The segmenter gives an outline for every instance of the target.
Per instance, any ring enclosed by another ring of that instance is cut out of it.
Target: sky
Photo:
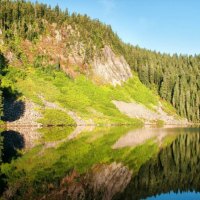
[[[200,54],[200,0],[38,0],[38,2],[46,3],[54,6],[58,4],[64,11],[67,7],[70,13],[74,12],[82,14],[86,14],[92,18],[96,19],[97,18],[101,21],[112,26],[113,31],[117,33],[121,39],[125,42],[145,48],[171,54],[175,53],[182,54]]]

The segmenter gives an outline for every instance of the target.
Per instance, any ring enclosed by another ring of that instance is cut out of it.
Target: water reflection
[[[156,158],[153,158],[143,165],[141,167],[138,173],[131,181],[124,193],[119,199],[144,199],[148,197],[165,193],[169,193],[170,191],[179,192],[196,191],[200,191],[200,133],[199,128],[188,128],[178,130],[186,133],[184,133],[179,135],[175,141],[171,145],[160,151]]]
[[[0,196],[5,189],[7,184],[5,180],[6,178],[5,174],[2,174],[1,170],[1,166],[2,162],[5,163],[10,163],[12,159],[15,159],[20,156],[20,155],[18,151],[24,148],[25,143],[24,140],[23,136],[18,132],[12,131],[1,131],[0,129],[0,187]]]
[[[3,138],[1,128],[0,131],[0,166],[2,162],[2,157],[3,143]]]
[[[2,160],[5,164],[5,162],[10,162],[13,158],[17,158],[19,155],[18,149],[19,150],[20,150],[24,148],[25,144],[23,136],[18,132],[12,131],[5,131],[1,134],[3,137],[3,145],[2,156]]]
[[[127,134],[123,136],[113,145],[113,149],[118,149],[126,147],[132,147],[137,146],[143,144],[148,140],[152,139],[158,143],[161,146],[164,139],[167,137],[174,135],[174,136],[183,132],[184,132],[185,128],[166,128],[168,127],[162,128],[161,128],[146,127],[135,130],[132,130],[127,133]]]
[[[99,128],[92,131],[86,130],[82,132],[74,137],[77,129],[72,127],[67,129],[60,127],[55,127],[50,129],[43,129],[38,132],[40,136],[38,146],[26,152],[23,156],[26,159],[20,159],[12,162],[12,173],[7,173],[6,179],[10,188],[4,194],[8,194],[17,185],[17,193],[12,194],[14,199],[26,199],[26,195],[43,194],[45,199],[68,199],[68,195],[73,199],[79,199],[80,195],[85,197],[81,199],[102,199],[106,200],[113,199],[137,199],[154,198],[163,199],[163,195],[173,191],[173,193],[168,194],[168,199],[175,196],[175,193],[184,191],[188,195],[188,191],[200,191],[200,133],[199,128],[178,128],[146,129],[144,140],[140,139],[138,129],[136,132],[130,131],[132,137],[134,133],[139,137],[129,138],[139,143],[130,143],[131,148],[112,149],[113,145],[117,143],[130,128],[121,127],[105,128]],[[13,145],[15,150],[22,148],[27,144],[31,145],[35,144],[34,140],[38,138],[34,136],[35,129],[32,133],[30,127],[20,131],[21,135],[16,131],[11,134],[15,139],[17,146]],[[157,141],[162,141],[171,137],[173,141],[168,147],[165,140],[165,146],[159,149],[155,143],[145,143],[146,138],[150,139],[153,138]],[[10,137],[9,132],[5,132],[4,137]],[[30,177],[34,177],[31,183]],[[146,136],[149,132],[151,136]],[[17,177],[15,181],[13,177]]]

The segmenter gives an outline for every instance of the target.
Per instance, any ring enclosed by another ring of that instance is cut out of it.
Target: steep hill
[[[200,118],[200,59],[199,55],[192,56],[186,55],[181,55],[173,54],[175,55],[162,54],[143,49],[129,45],[126,45],[126,55],[125,57],[132,68],[137,72],[140,79],[145,85],[154,90],[156,90],[161,97],[166,100],[174,106],[180,115],[188,118],[188,120],[195,122],[199,122]]]
[[[132,121],[129,117],[119,111],[113,103],[112,100],[140,103],[155,112],[155,108],[162,102],[162,109],[171,115],[175,115],[175,111],[155,94],[157,93],[164,99],[173,104],[179,114],[193,121],[199,121],[199,83],[198,74],[199,72],[198,57],[187,57],[188,59],[177,56],[174,62],[173,57],[159,54],[124,44],[112,30],[110,26],[103,24],[97,20],[93,20],[88,17],[77,14],[69,14],[68,11],[61,11],[59,7],[51,8],[47,5],[13,0],[15,1],[1,1],[0,10],[0,49],[2,53],[9,62],[9,67],[6,75],[2,80],[2,86],[5,94],[14,93],[18,97],[27,98],[37,104],[40,111],[44,116],[56,118],[51,112],[45,113],[44,104],[41,99],[41,95],[46,100],[64,107],[69,110],[77,113],[88,121],[92,115],[94,123],[128,123]],[[183,66],[186,61],[191,65],[190,70],[186,70]],[[168,65],[176,67],[176,70],[166,69]],[[169,79],[171,71],[176,71],[172,79]],[[142,83],[153,89],[153,92],[146,88]],[[132,70],[138,72],[140,80],[138,80],[137,75]],[[181,72],[185,69],[185,73]]]

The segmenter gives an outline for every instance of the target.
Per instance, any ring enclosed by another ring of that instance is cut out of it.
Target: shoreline
[[[63,127],[103,127],[126,126],[134,126],[136,125],[141,127],[150,128],[153,126],[161,128],[166,127],[181,127],[196,126],[200,126],[200,123],[191,123],[183,124],[179,123],[167,124],[159,125],[155,123],[145,123],[140,126],[142,124],[134,124],[126,123],[128,124],[123,123],[121,124],[117,123],[109,124],[77,124],[79,125],[73,124],[68,124],[52,125],[54,124],[46,125],[31,125],[31,124],[7,125],[6,123],[1,125],[0,124],[0,128],[10,129],[13,128],[29,128],[29,127],[41,129],[39,128]]]

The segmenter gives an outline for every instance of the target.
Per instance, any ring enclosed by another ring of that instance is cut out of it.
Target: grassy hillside
[[[51,123],[58,124],[60,119],[61,123],[67,120],[67,117],[55,113],[55,110],[50,109],[43,112],[43,102],[40,97],[43,96],[46,101],[54,103],[66,109],[77,113],[77,115],[87,120],[91,118],[96,124],[109,124],[114,123],[120,124],[135,123],[136,121],[127,117],[119,111],[112,102],[112,100],[120,100],[128,102],[135,101],[142,104],[151,109],[158,104],[158,97],[141,83],[136,75],[122,86],[114,87],[110,85],[98,85],[85,77],[86,76],[81,75],[75,79],[68,77],[64,72],[46,68],[38,68],[36,69],[32,67],[23,68],[19,69],[14,67],[8,67],[6,76],[3,77],[2,82],[2,87],[12,93],[18,94],[19,98],[23,98],[25,97],[33,101],[40,107],[40,112],[44,113],[44,118],[40,121],[44,124],[48,124],[50,119],[52,119]],[[69,118],[67,122],[71,122]]]

